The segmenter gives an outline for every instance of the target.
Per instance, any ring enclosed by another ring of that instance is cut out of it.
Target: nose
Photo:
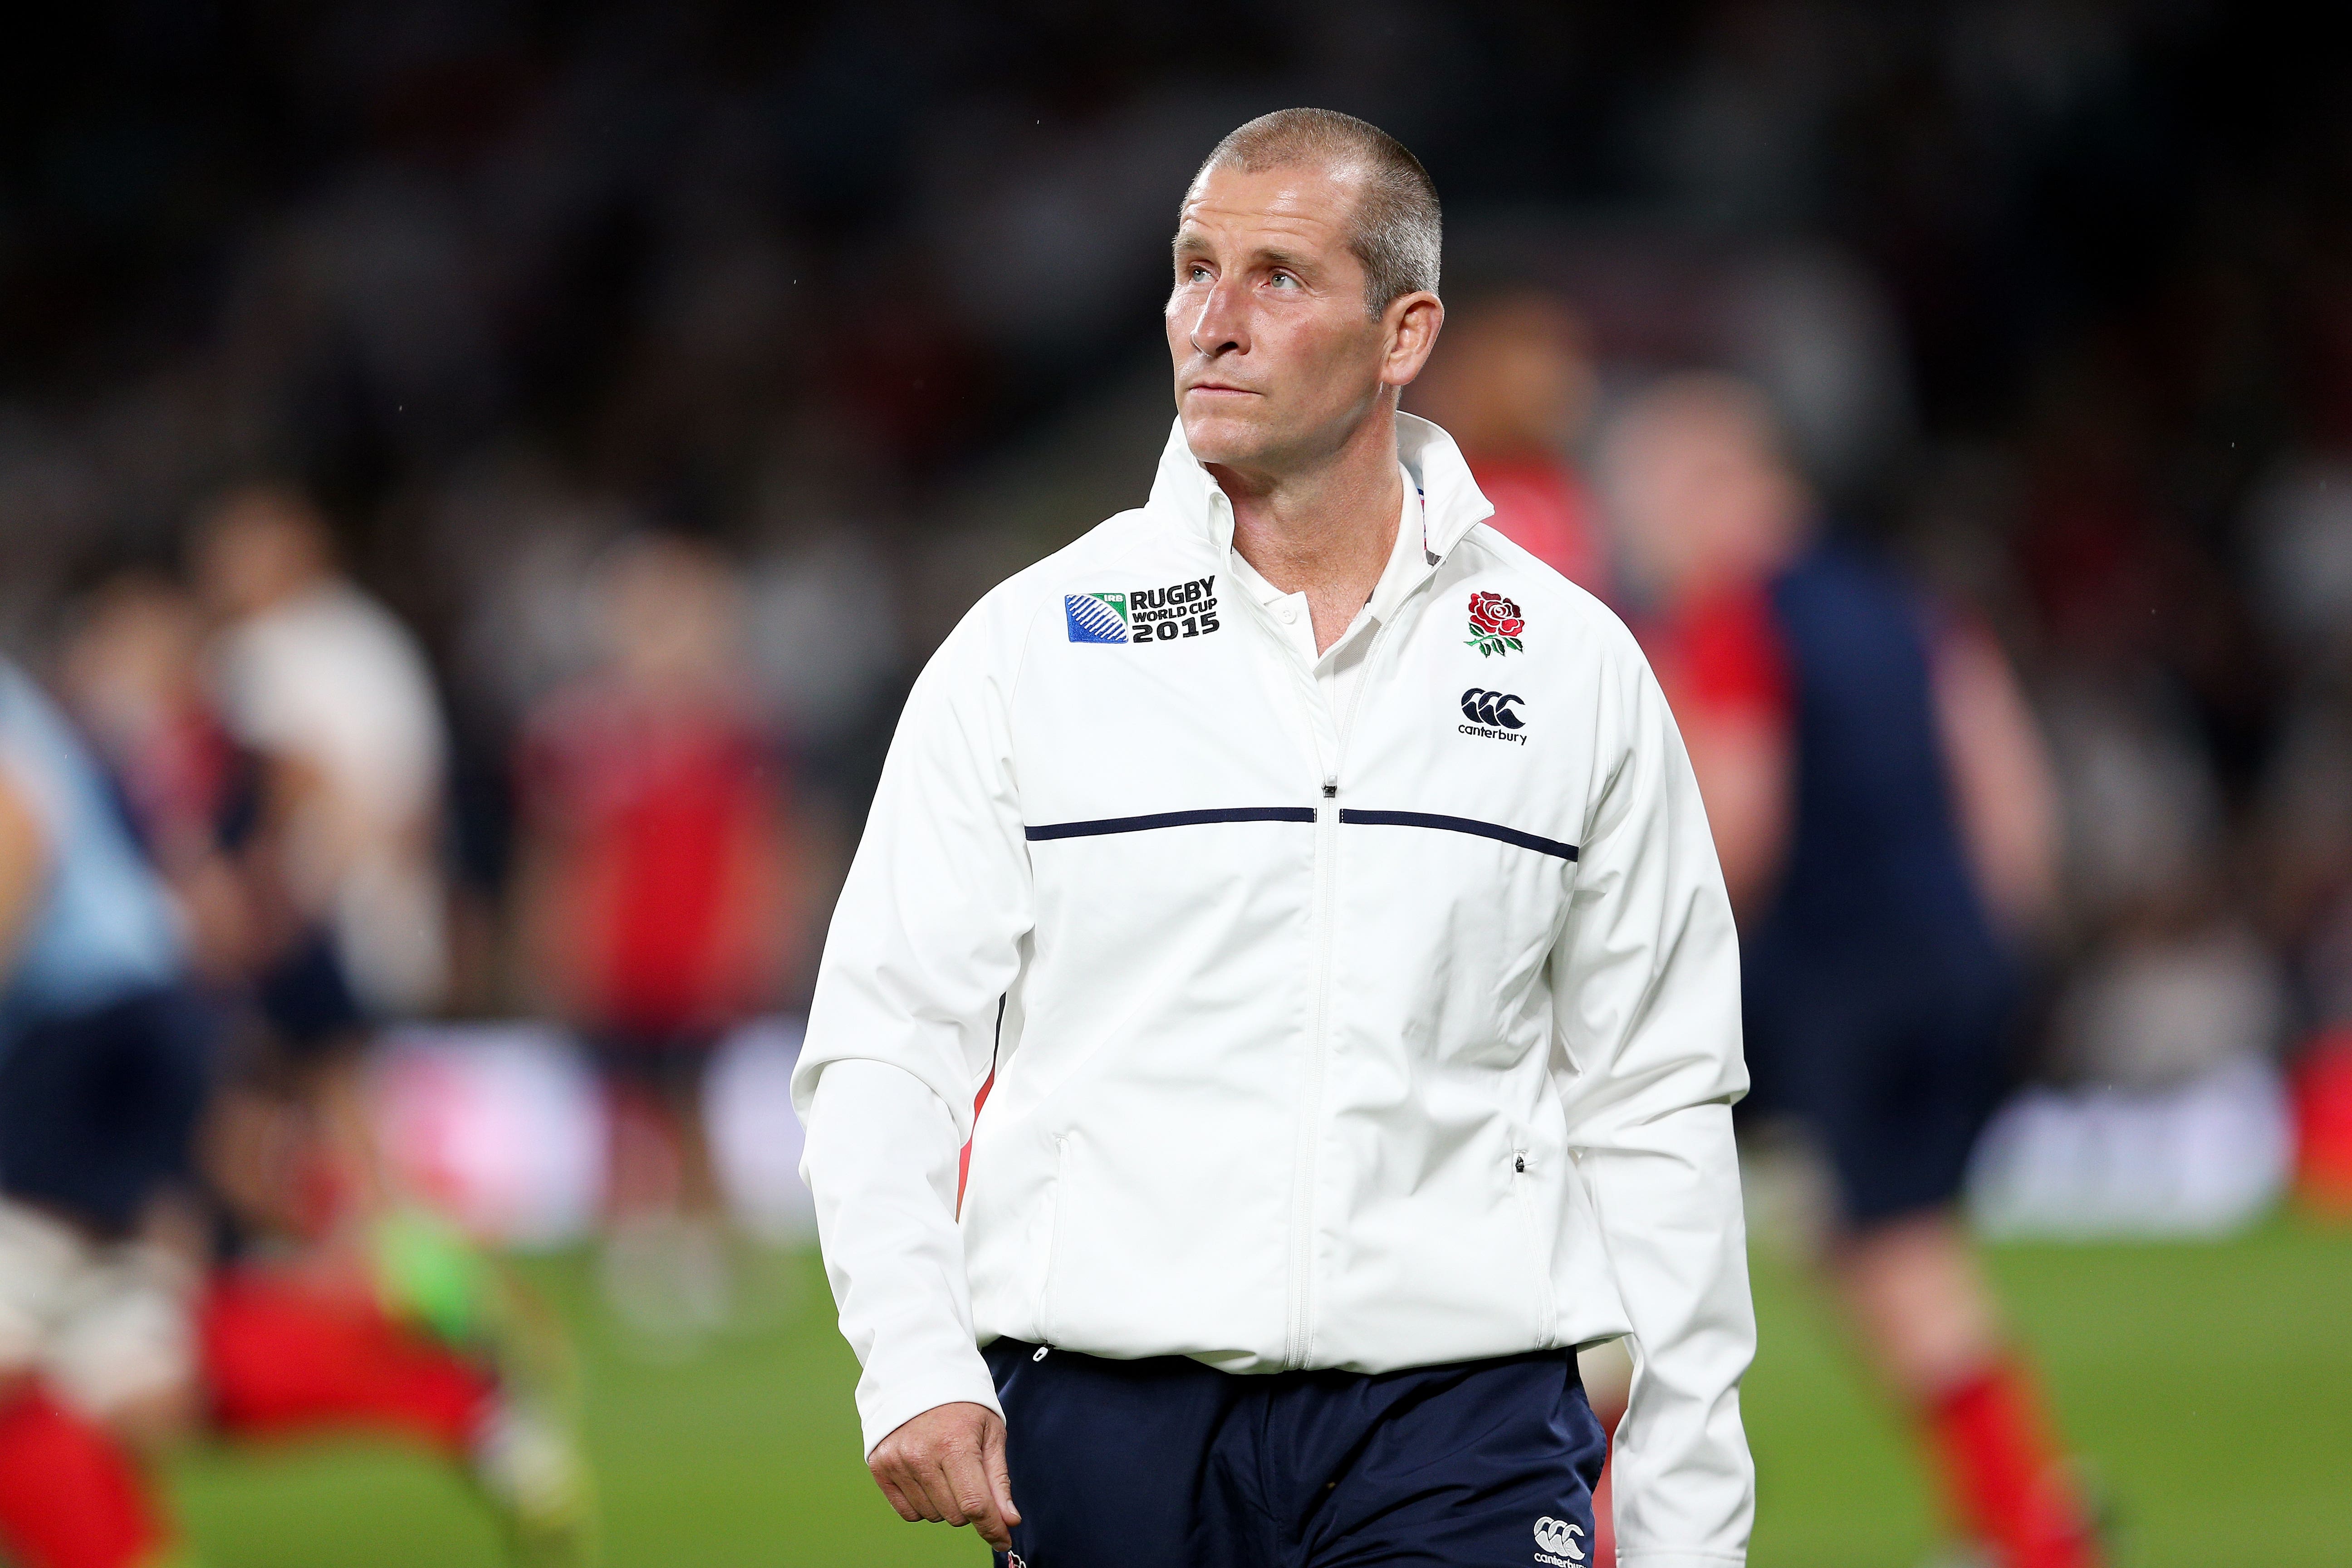
[[[1244,289],[1236,280],[1222,279],[1201,298],[1198,311],[1189,327],[1188,336],[1192,351],[1205,358],[1218,358],[1229,353],[1246,353],[1249,345]]]

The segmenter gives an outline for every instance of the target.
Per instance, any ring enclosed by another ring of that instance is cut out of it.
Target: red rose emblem
[[[1499,595],[1488,591],[1472,594],[1469,603],[1469,613],[1473,629],[1484,637],[1517,638],[1525,627],[1518,605]]]

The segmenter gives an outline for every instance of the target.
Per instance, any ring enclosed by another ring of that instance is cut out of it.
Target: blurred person
[[[2047,766],[2028,713],[1996,646],[1855,550],[1825,536],[1762,395],[1727,376],[1671,378],[1635,402],[1606,438],[1603,476],[1652,656],[1682,726],[1742,930],[1747,1038],[1758,1111],[1793,1117],[1826,1158],[1839,1201],[1822,1259],[1874,1367],[1924,1425],[1960,1526],[2003,1568],[2079,1568],[2101,1561],[2089,1515],[2063,1463],[2033,1377],[2002,1330],[1988,1279],[1954,1210],[1969,1152],[2001,1089],[2007,1030],[2019,998],[2018,939],[2045,914],[2053,895],[2056,812]]]
[[[417,1214],[392,1215],[381,1232],[385,1266],[380,1278],[359,1281],[251,1258],[215,1268],[205,1282],[194,1323],[206,1415],[214,1431],[239,1439],[274,1439],[341,1430],[378,1433],[415,1442],[465,1474],[496,1514],[515,1562],[535,1568],[573,1568],[594,1560],[595,1503],[561,1334],[507,1274]]]
[[[175,895],[194,973],[214,984],[241,981],[252,964],[255,938],[246,885],[229,850],[252,811],[255,779],[254,757],[227,733],[205,684],[204,616],[192,594],[161,574],[132,571],[109,578],[77,605],[58,658],[59,695],[112,783],[136,842]]]
[[[592,590],[602,649],[596,670],[545,703],[529,721],[518,760],[523,824],[522,917],[535,973],[559,1012],[585,1036],[605,1072],[611,1116],[605,1281],[612,1302],[635,1326],[659,1333],[694,1333],[723,1323],[730,1305],[719,1194],[700,1103],[710,1054],[724,1034],[773,1003],[790,937],[782,775],[745,689],[741,586],[729,563],[705,545],[667,535],[624,542],[602,563]]]
[[[324,519],[304,496],[280,485],[252,485],[228,491],[200,518],[191,550],[196,587],[218,626],[209,653],[214,698],[230,733],[258,760],[247,881],[248,910],[268,921],[254,976],[269,1018],[277,1103],[247,1099],[241,1109],[258,1116],[290,1114],[302,1123],[303,1230],[314,1241],[341,1231],[350,1257],[360,1258],[389,1205],[363,1092],[362,1050],[372,1021],[428,1012],[439,1003],[446,976],[445,900],[438,850],[446,742],[437,700],[422,651],[405,627],[338,571]]]
[[[332,1219],[331,1142],[310,1129],[315,1058],[331,1061],[361,1026],[322,922],[296,907],[271,816],[264,810],[261,758],[228,733],[207,683],[205,616],[191,593],[163,576],[131,572],[106,580],[73,609],[58,660],[61,695],[111,785],[127,827],[173,899],[189,950],[191,976],[226,1014],[251,1013],[250,1026],[231,1030],[236,1068],[221,1075],[208,1114],[207,1177],[239,1230],[319,1241]]]
[[[125,831],[102,777],[46,694],[16,666],[0,661],[0,1547],[27,1568],[116,1568],[163,1562],[173,1544],[133,1458],[186,1429],[196,1415],[195,1352],[190,1321],[202,1254],[185,1207],[194,1184],[192,1141],[207,1079],[207,1033],[182,989],[183,943],[170,902]]]
[[[1673,721],[1633,638],[1598,603],[1483,522],[1490,510],[1450,437],[1396,407],[1439,334],[1439,205],[1422,165],[1378,129],[1333,111],[1292,109],[1249,122],[1218,143],[1182,197],[1165,321],[1178,411],[1149,500],[987,595],[933,658],[908,700],[828,942],[794,1087],[824,1250],[845,1333],[865,1367],[857,1395],[871,1471],[901,1517],[974,1524],[1007,1564],[1582,1563],[1605,1439],[1585,1402],[1572,1347],[1631,1333],[1640,1352],[1618,1445],[1618,1533],[1633,1561],[1744,1562],[1753,1489],[1737,1391],[1754,1345],[1729,1106],[1743,1092],[1733,920]]]
[[[301,879],[289,865],[304,825],[274,792],[268,757],[232,735],[207,676],[207,629],[200,605],[184,586],[163,577],[131,574],[105,582],[78,608],[58,658],[62,695],[114,784],[129,826],[179,901],[197,973],[211,987],[257,1005],[283,1052],[296,1058],[333,1056],[364,1031],[366,1017],[344,976],[330,918],[306,905]]]
[[[251,1027],[234,1030],[236,1066],[215,1088],[206,1173],[240,1227],[318,1241],[335,1221],[333,1141],[309,1125],[339,1062],[362,1025],[321,920],[300,908],[284,867],[283,822],[265,808],[262,758],[229,734],[209,689],[205,654],[209,627],[193,594],[163,577],[133,572],[105,581],[75,608],[58,658],[61,695],[111,782],[128,827],[173,896],[189,947],[192,976],[224,1011],[250,1015]]]
[[[1589,487],[1570,458],[1591,413],[1598,387],[1587,326],[1572,309],[1548,290],[1528,288],[1487,294],[1452,310],[1442,344],[1412,390],[1412,410],[1444,427],[1459,444],[1479,489],[1496,509],[1487,524],[1571,581],[1606,600],[1611,595],[1607,549]]]
[[[286,868],[288,823],[267,807],[263,759],[228,734],[206,683],[205,616],[189,591],[162,576],[134,572],[107,580],[76,607],[58,656],[61,692],[112,784],[128,826],[173,897],[189,948],[191,975],[212,1005],[236,1020],[207,1115],[204,1174],[241,1237],[296,1241],[314,1272],[364,1276],[374,1268],[373,1227],[384,1217],[382,1204],[352,1202],[354,1191],[373,1194],[370,1142],[340,1135],[335,1118],[365,1119],[349,1078],[364,1020],[342,977],[325,921],[301,907]]]
[[[289,879],[295,891],[329,923],[353,994],[373,1017],[428,1014],[440,1003],[446,970],[439,837],[447,744],[438,700],[423,651],[404,626],[337,570],[325,520],[294,489],[257,485],[233,491],[212,508],[197,530],[194,554],[198,588],[221,625],[215,658],[217,698],[233,734],[265,758],[270,809],[285,817]]]

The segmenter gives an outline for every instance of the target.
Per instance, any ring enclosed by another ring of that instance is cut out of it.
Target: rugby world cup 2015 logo
[[[1526,626],[1518,605],[1497,593],[1481,591],[1471,594],[1468,606],[1470,637],[1465,645],[1475,647],[1485,657],[1506,654],[1510,651],[1525,651],[1520,637]]]
[[[1197,638],[1217,633],[1222,627],[1214,574],[1160,586],[1065,595],[1065,608],[1068,639],[1071,643],[1140,647]]]
[[[1125,644],[1129,640],[1128,597],[1123,592],[1066,595],[1065,603],[1069,641],[1075,643]]]

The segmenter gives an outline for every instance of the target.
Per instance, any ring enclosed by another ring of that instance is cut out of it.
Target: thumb
[[[1013,1500],[1010,1485],[1007,1433],[1003,1422],[991,1421],[983,1440],[983,1464],[999,1510],[1008,1526],[1020,1522],[1021,1516]]]

